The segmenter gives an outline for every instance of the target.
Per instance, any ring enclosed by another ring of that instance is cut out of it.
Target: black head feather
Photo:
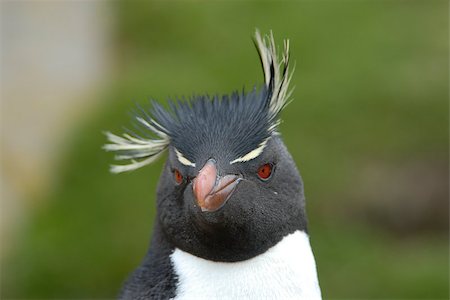
[[[273,134],[274,127],[269,117],[269,108],[266,87],[259,91],[243,92],[235,92],[230,95],[216,96],[195,96],[187,101],[171,101],[169,110],[163,109],[159,103],[153,103],[152,115],[155,121],[163,127],[170,139],[170,144],[183,154],[189,161],[195,161],[198,153],[205,153],[215,149],[221,150],[228,161],[243,156],[256,148]]]
[[[217,154],[231,163],[253,159],[245,156],[257,148],[262,150],[270,137],[274,134],[279,123],[279,114],[288,102],[290,94],[288,88],[291,76],[289,69],[289,43],[285,41],[283,54],[280,62],[277,55],[273,35],[263,39],[257,30],[255,38],[255,42],[262,63],[265,79],[265,84],[259,91],[254,89],[250,92],[235,92],[230,95],[216,96],[194,96],[187,100],[181,100],[169,101],[169,108],[165,109],[158,102],[153,102],[150,111],[140,108],[136,116],[137,121],[144,131],[143,137],[135,133],[127,133],[121,137],[107,132],[107,137],[111,143],[104,146],[104,150],[117,152],[116,160],[129,160],[128,164],[124,165],[112,166],[111,171],[117,173],[137,169],[154,161],[170,145],[176,148],[189,161],[195,161],[197,153],[204,153],[213,149],[222,152]],[[150,137],[145,131],[157,136],[159,138]]]

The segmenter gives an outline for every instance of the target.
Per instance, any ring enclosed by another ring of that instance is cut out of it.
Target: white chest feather
[[[277,244],[261,255],[245,261],[230,263],[209,261],[192,255],[176,248],[171,256],[171,260],[178,278],[178,282],[175,299],[321,299],[321,294],[317,278],[316,266],[307,234],[299,230],[285,237]]]

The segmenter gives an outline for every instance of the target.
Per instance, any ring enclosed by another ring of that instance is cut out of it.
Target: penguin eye
[[[270,177],[272,173],[273,165],[269,163],[265,164],[260,167],[259,168],[257,172],[259,178],[263,180],[268,180]]]
[[[174,172],[174,178],[177,184],[181,184],[182,183],[184,178],[183,177],[183,176],[179,170],[175,169]]]

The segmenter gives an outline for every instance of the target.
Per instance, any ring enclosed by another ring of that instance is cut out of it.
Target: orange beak
[[[197,176],[193,181],[193,192],[197,202],[202,211],[214,212],[223,206],[232,194],[240,180],[239,176],[233,175],[228,175],[221,177],[217,177],[217,169],[214,160],[209,160],[199,172]]]

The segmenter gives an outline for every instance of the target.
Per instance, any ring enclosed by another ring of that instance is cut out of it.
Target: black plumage
[[[221,149],[224,156],[230,161],[234,158],[242,156],[254,149],[271,135],[273,130],[269,129],[272,124],[269,118],[269,107],[267,97],[267,90],[264,86],[259,92],[255,88],[250,92],[235,92],[230,95],[216,96],[194,96],[188,100],[170,101],[170,110],[165,110],[158,102],[153,103],[152,117],[163,128],[170,138],[170,144],[180,151],[189,161],[196,161],[199,152],[208,152],[212,149]],[[147,114],[146,120],[150,121]]]
[[[288,102],[290,93],[288,89],[290,79],[288,46],[286,42],[281,62],[277,56],[273,36],[264,41],[257,31],[256,42],[263,66],[265,82],[262,88],[219,96],[195,96],[190,99],[169,101],[169,109],[164,108],[155,102],[150,110],[140,108],[136,114],[136,120],[149,135],[145,137],[134,133],[125,134],[121,137],[108,133],[109,143],[104,149],[117,152],[117,159],[130,161],[125,165],[113,166],[112,172],[121,172],[135,169],[152,162],[167,148],[169,152],[157,189],[157,212],[150,249],[141,265],[130,277],[123,289],[121,297],[125,299],[166,299],[175,297],[178,279],[169,256],[177,249],[209,261],[228,262],[244,261],[262,254],[289,234],[298,231],[306,232],[307,223],[304,205],[303,183],[293,160],[276,130],[279,123],[279,114]],[[220,205],[213,208],[203,207],[202,200],[220,193],[216,186],[230,189],[223,195],[217,196]],[[271,173],[267,178],[262,178],[259,172],[261,166],[269,166]],[[205,196],[195,188],[206,190]],[[201,181],[203,175],[212,177]]]

